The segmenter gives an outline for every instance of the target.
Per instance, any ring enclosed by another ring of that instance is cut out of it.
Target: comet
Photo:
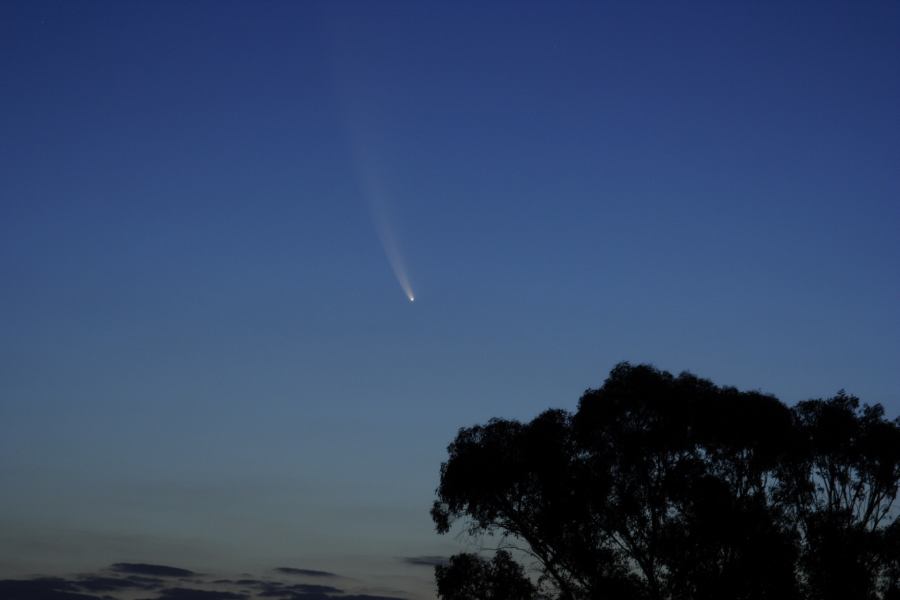
[[[373,128],[367,117],[369,111],[364,103],[365,89],[361,92],[353,86],[351,81],[343,79],[339,68],[334,81],[338,84],[338,93],[345,116],[346,131],[355,168],[360,192],[368,205],[373,224],[388,263],[399,286],[410,303],[416,301],[407,266],[393,225],[395,221],[391,215],[389,198],[390,194],[386,192],[385,175],[388,171],[379,159],[379,144],[386,135]]]
[[[388,201],[381,184],[381,179],[377,177],[375,171],[372,167],[373,160],[365,160],[366,154],[360,151],[358,163],[363,194],[367,201],[375,230],[380,241],[388,263],[399,285],[409,302],[415,302],[415,297],[408,269],[394,228]]]

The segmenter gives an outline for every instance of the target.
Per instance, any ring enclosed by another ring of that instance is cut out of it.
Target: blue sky
[[[289,565],[340,572],[372,586],[428,597],[431,573],[400,558],[454,553],[463,543],[434,535],[428,514],[441,460],[457,428],[498,416],[527,419],[550,405],[573,409],[582,390],[600,385],[614,363],[627,359],[773,393],[789,403],[845,389],[900,415],[900,11],[897,3],[529,3],[37,2],[0,5],[0,439],[0,572],[13,574],[93,569],[118,561],[173,562],[188,569],[241,571]],[[387,222],[417,299],[408,303],[389,265],[377,228]]]

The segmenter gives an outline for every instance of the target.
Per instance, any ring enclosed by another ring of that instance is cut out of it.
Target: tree
[[[444,600],[553,597],[562,600],[598,599],[625,600],[764,600],[896,599],[900,593],[900,524],[892,510],[900,479],[900,420],[888,421],[881,406],[860,406],[859,400],[842,392],[829,400],[811,400],[790,408],[771,395],[718,386],[685,372],[677,377],[649,366],[616,365],[601,388],[584,392],[575,414],[550,409],[527,423],[498,419],[460,430],[443,465],[432,516],[440,534],[461,520],[470,535],[495,536],[501,550],[491,562],[473,555],[459,555],[437,570],[438,592]],[[518,590],[510,597],[476,592],[496,588],[499,572]],[[532,568],[533,579],[510,566],[512,555],[501,549],[511,549]]]
[[[435,566],[438,594],[446,600],[530,600],[536,597],[538,592],[536,586],[527,578],[521,565],[514,561],[509,552],[498,550],[490,562],[472,553],[459,554],[450,558],[448,564]]]

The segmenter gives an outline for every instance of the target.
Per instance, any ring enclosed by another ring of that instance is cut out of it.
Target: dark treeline
[[[790,408],[771,395],[720,386],[686,373],[676,377],[651,367],[619,364],[600,388],[583,394],[576,413],[550,409],[527,423],[500,419],[460,430],[444,463],[432,515],[439,532],[446,533],[457,520],[494,550],[494,555],[461,553],[435,569],[439,596],[445,600],[556,598],[560,600],[896,600],[900,599],[900,523],[893,508],[900,478],[900,419],[888,421],[881,406],[861,405],[858,399],[842,392],[830,399],[804,401]]]

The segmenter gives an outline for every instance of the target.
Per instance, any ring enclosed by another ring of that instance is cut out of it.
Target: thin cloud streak
[[[303,583],[275,578],[214,578],[176,567],[142,563],[115,563],[104,570],[67,577],[36,577],[17,579],[0,579],[0,598],[20,600],[132,600],[138,593],[140,598],[147,600],[258,600],[266,598],[277,600],[409,600],[409,593],[397,591],[398,596],[365,593],[365,588],[347,589],[326,585]],[[277,567],[270,571],[292,577],[323,578],[342,578],[330,571],[284,567]],[[143,576],[129,573],[156,574],[163,578]]]

